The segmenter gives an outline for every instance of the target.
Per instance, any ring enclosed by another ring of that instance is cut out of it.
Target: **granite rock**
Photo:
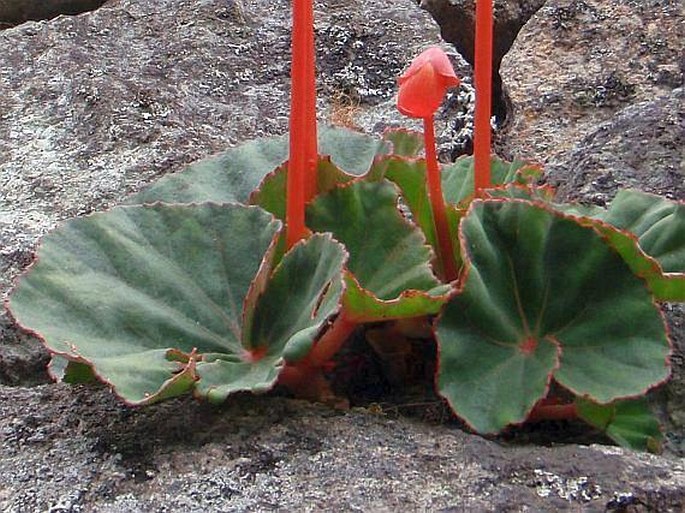
[[[5,512],[70,511],[122,513],[164,511],[193,512],[295,511],[474,511],[478,512],[637,511],[679,512],[685,504],[685,468],[683,460],[641,454],[605,446],[507,446],[448,427],[404,418],[382,410],[355,409],[343,412],[312,404],[280,398],[235,396],[219,409],[184,397],[141,410],[123,407],[104,389],[54,385],[15,389],[0,386],[0,509]]]

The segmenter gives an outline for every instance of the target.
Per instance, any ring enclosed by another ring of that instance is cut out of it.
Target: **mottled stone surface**
[[[511,50],[503,60],[501,73],[514,107],[514,116],[507,138],[508,149],[511,153],[543,163],[555,164],[603,122],[611,120],[618,112],[631,105],[670,95],[672,90],[682,86],[685,69],[685,14],[680,0],[650,0],[638,2],[627,0],[548,0],[521,31]]]
[[[598,446],[520,447],[506,446],[446,427],[361,409],[340,412],[312,404],[277,398],[233,397],[220,409],[185,398],[139,410],[126,409],[104,390],[52,385],[26,389],[0,388],[0,509],[4,512],[34,511],[135,512],[171,511],[186,512],[297,511],[455,511],[499,512],[508,511],[638,511],[679,512],[685,503],[685,467],[682,461]]]

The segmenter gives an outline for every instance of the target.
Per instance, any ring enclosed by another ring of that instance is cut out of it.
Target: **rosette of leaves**
[[[119,207],[111,211],[69,221],[43,239],[34,265],[22,276],[8,304],[19,324],[39,335],[52,353],[71,362],[65,370],[67,380],[81,379],[91,371],[130,404],[146,404],[193,390],[196,395],[218,402],[236,390],[265,391],[275,384],[291,345],[302,345],[303,339],[313,340],[339,308],[346,251],[328,235],[316,235],[295,246],[275,265],[274,250],[281,223],[260,208],[233,204],[204,203],[189,205],[155,205]]]
[[[560,212],[541,202],[498,199],[474,202],[460,224],[459,235],[466,270],[462,289],[449,301],[438,322],[437,331],[440,358],[437,382],[439,391],[448,401],[456,413],[479,433],[496,433],[508,425],[524,422],[536,403],[547,395],[552,380],[579,397],[599,406],[624,398],[639,396],[668,378],[670,345],[661,313],[645,280],[638,276],[600,231],[575,217]]]
[[[350,255],[347,266],[346,287],[343,302],[348,320],[359,323],[413,317],[437,313],[445,302],[450,287],[440,282],[433,273],[431,267],[432,253],[420,229],[405,219],[398,209],[399,191],[390,182],[360,179],[342,171],[327,158],[319,162],[319,194],[307,208],[307,226],[315,232],[330,233],[345,246]],[[269,174],[250,198],[251,202],[263,207],[280,219],[285,215],[285,176],[288,169],[284,166]]]

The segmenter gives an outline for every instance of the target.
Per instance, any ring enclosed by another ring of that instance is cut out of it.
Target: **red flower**
[[[442,102],[447,89],[459,85],[460,81],[456,75],[450,62],[444,51],[438,47],[431,47],[424,51],[415,59],[407,70],[399,79],[399,91],[397,106],[401,113],[409,117],[422,118],[432,117]]]

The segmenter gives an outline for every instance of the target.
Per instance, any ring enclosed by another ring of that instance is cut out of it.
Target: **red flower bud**
[[[447,89],[459,85],[460,81],[456,75],[450,62],[444,51],[438,47],[430,47],[415,58],[411,65],[399,79],[399,91],[397,106],[401,113],[410,117],[423,118],[432,117],[442,102]]]

